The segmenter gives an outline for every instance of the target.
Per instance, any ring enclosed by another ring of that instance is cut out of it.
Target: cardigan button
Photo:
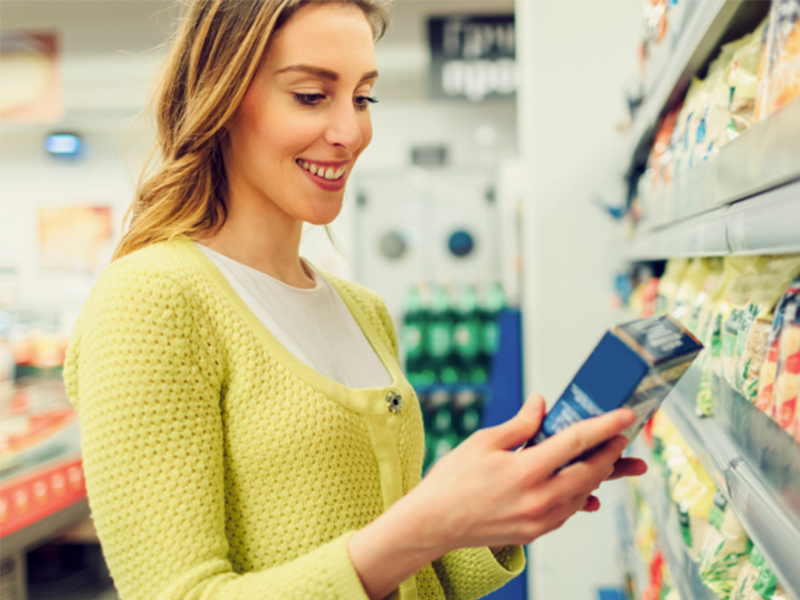
[[[401,394],[393,390],[388,392],[385,399],[387,403],[389,412],[396,414],[400,412],[403,406]]]

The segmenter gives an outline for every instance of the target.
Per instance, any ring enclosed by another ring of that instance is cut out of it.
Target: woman
[[[534,448],[511,452],[537,431],[545,408],[541,397],[532,397],[514,420],[479,432],[438,463],[422,483],[423,429],[418,401],[399,368],[395,333],[382,300],[362,287],[322,274],[298,256],[303,223],[330,224],[341,208],[344,183],[371,136],[369,96],[377,77],[373,44],[386,26],[385,10],[377,0],[336,2],[194,0],[164,71],[157,107],[159,167],[139,184],[132,223],[78,321],[64,369],[68,390],[81,415],[85,475],[96,528],[121,599],[382,598],[398,589],[400,598],[477,598],[520,574],[525,561],[520,546],[554,529],[578,510],[596,510],[600,504],[591,494],[602,480],[644,472],[642,461],[618,458],[626,441],[618,434],[634,420],[631,411],[619,411],[578,425]],[[556,468],[597,445],[596,453],[554,474]]]

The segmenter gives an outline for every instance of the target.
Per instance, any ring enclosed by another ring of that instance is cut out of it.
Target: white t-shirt
[[[195,242],[198,248],[214,263],[246,305],[289,352],[322,375],[351,388],[381,387],[391,385],[391,377],[343,301],[331,284],[313,266],[304,261],[316,284],[314,288],[304,289],[291,286]]]

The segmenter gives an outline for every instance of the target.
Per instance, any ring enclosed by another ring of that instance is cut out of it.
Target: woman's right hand
[[[592,493],[606,479],[627,474],[640,474],[644,468],[638,461],[617,463],[628,441],[620,433],[635,421],[635,414],[629,409],[623,409],[577,423],[538,445],[510,453],[538,432],[545,413],[545,404],[541,396],[533,395],[514,418],[498,426],[480,430],[437,463],[419,485],[400,501],[414,506],[425,516],[426,538],[437,542],[445,552],[462,547],[487,546],[498,548],[510,544],[524,545],[561,526],[572,515],[586,507]],[[560,467],[591,449],[595,449],[588,457],[556,472]]]
[[[487,546],[497,549],[512,544],[524,545],[559,527],[578,510],[596,510],[597,502],[591,494],[604,480],[644,473],[645,465],[636,459],[619,459],[628,441],[619,434],[635,421],[635,414],[629,409],[621,409],[578,423],[537,445],[513,452],[538,431],[545,414],[545,404],[541,396],[533,395],[515,417],[498,426],[478,431],[437,463],[417,486],[375,521],[355,534],[350,541],[351,558],[371,598],[380,598],[392,591],[392,579],[395,585],[424,565],[457,548]],[[587,457],[558,471],[563,465],[593,449]]]

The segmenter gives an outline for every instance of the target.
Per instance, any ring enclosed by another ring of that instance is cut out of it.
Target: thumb
[[[504,449],[513,449],[525,443],[538,432],[545,413],[545,402],[542,396],[538,394],[534,394],[529,397],[520,410],[513,418],[493,428],[495,446]]]

